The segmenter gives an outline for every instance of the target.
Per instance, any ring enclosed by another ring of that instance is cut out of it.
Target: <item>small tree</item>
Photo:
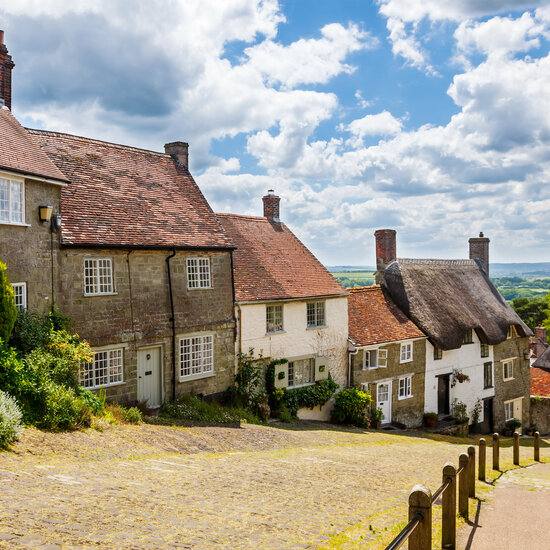
[[[5,272],[6,266],[4,263],[0,262],[0,338],[3,342],[7,343],[13,329],[17,316],[17,310],[14,303],[14,296],[13,289]]]

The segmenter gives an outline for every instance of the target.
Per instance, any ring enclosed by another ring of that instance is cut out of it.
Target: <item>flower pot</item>
[[[425,418],[424,420],[426,427],[431,427],[435,426],[437,419],[435,418],[427,417],[429,418]]]

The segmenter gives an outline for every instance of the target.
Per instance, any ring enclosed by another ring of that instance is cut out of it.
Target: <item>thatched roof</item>
[[[550,370],[550,347],[548,347],[541,356],[537,358],[535,362],[532,365],[532,367],[537,367],[541,368],[548,369]]]
[[[513,324],[520,336],[529,336],[533,333],[523,322],[491,283],[481,263],[476,260],[450,260],[398,259],[387,266],[384,272],[385,284],[393,299],[400,308],[429,338],[435,344],[444,350],[458,349],[461,345],[465,334],[470,328],[475,330],[482,342],[494,345],[506,340],[509,327]]]

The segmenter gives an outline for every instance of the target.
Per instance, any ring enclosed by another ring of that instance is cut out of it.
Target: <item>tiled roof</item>
[[[404,314],[392,300],[386,290],[377,285],[350,289],[350,295],[348,301],[348,311],[349,337],[356,346],[363,346],[403,340],[425,336],[421,330],[411,321]]]
[[[63,245],[140,247],[225,248],[232,247],[232,243],[223,230],[207,202],[187,169],[172,159],[169,155],[60,133],[35,130],[28,130],[32,137],[71,180],[71,184],[62,190],[62,241]]]
[[[546,369],[537,367],[531,367],[530,370],[531,379],[530,388],[530,395],[537,395],[541,397],[550,396],[550,371]]]
[[[243,216],[228,214],[217,214],[218,218],[237,248],[234,253],[234,273],[236,297],[237,301],[271,300],[301,298],[336,295],[347,295],[346,291],[340,284],[284,224],[262,217]]]
[[[7,107],[0,107],[0,169],[17,172],[26,175],[37,176],[43,178],[66,182],[67,178],[38,146],[33,141],[27,132],[19,123]]]

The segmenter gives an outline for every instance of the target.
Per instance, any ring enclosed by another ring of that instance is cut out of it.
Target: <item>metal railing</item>
[[[442,472],[443,483],[432,495],[428,488],[422,485],[415,486],[409,496],[409,522],[385,549],[396,550],[402,547],[405,542],[409,541],[409,550],[432,550],[432,506],[441,496],[442,502],[442,534],[441,547],[445,550],[456,550],[457,480],[458,476],[458,514],[468,521],[469,515],[469,498],[475,498],[475,446],[469,446],[466,453],[459,454],[459,466],[457,470],[452,463],[446,463]],[[486,468],[486,440],[482,437],[479,441],[479,452],[478,479],[485,482]],[[500,472],[500,436],[496,432],[493,436],[493,469]],[[515,431],[513,441],[513,460],[515,465],[519,465],[519,434]],[[540,435],[537,431],[534,436],[534,460],[540,463]]]

